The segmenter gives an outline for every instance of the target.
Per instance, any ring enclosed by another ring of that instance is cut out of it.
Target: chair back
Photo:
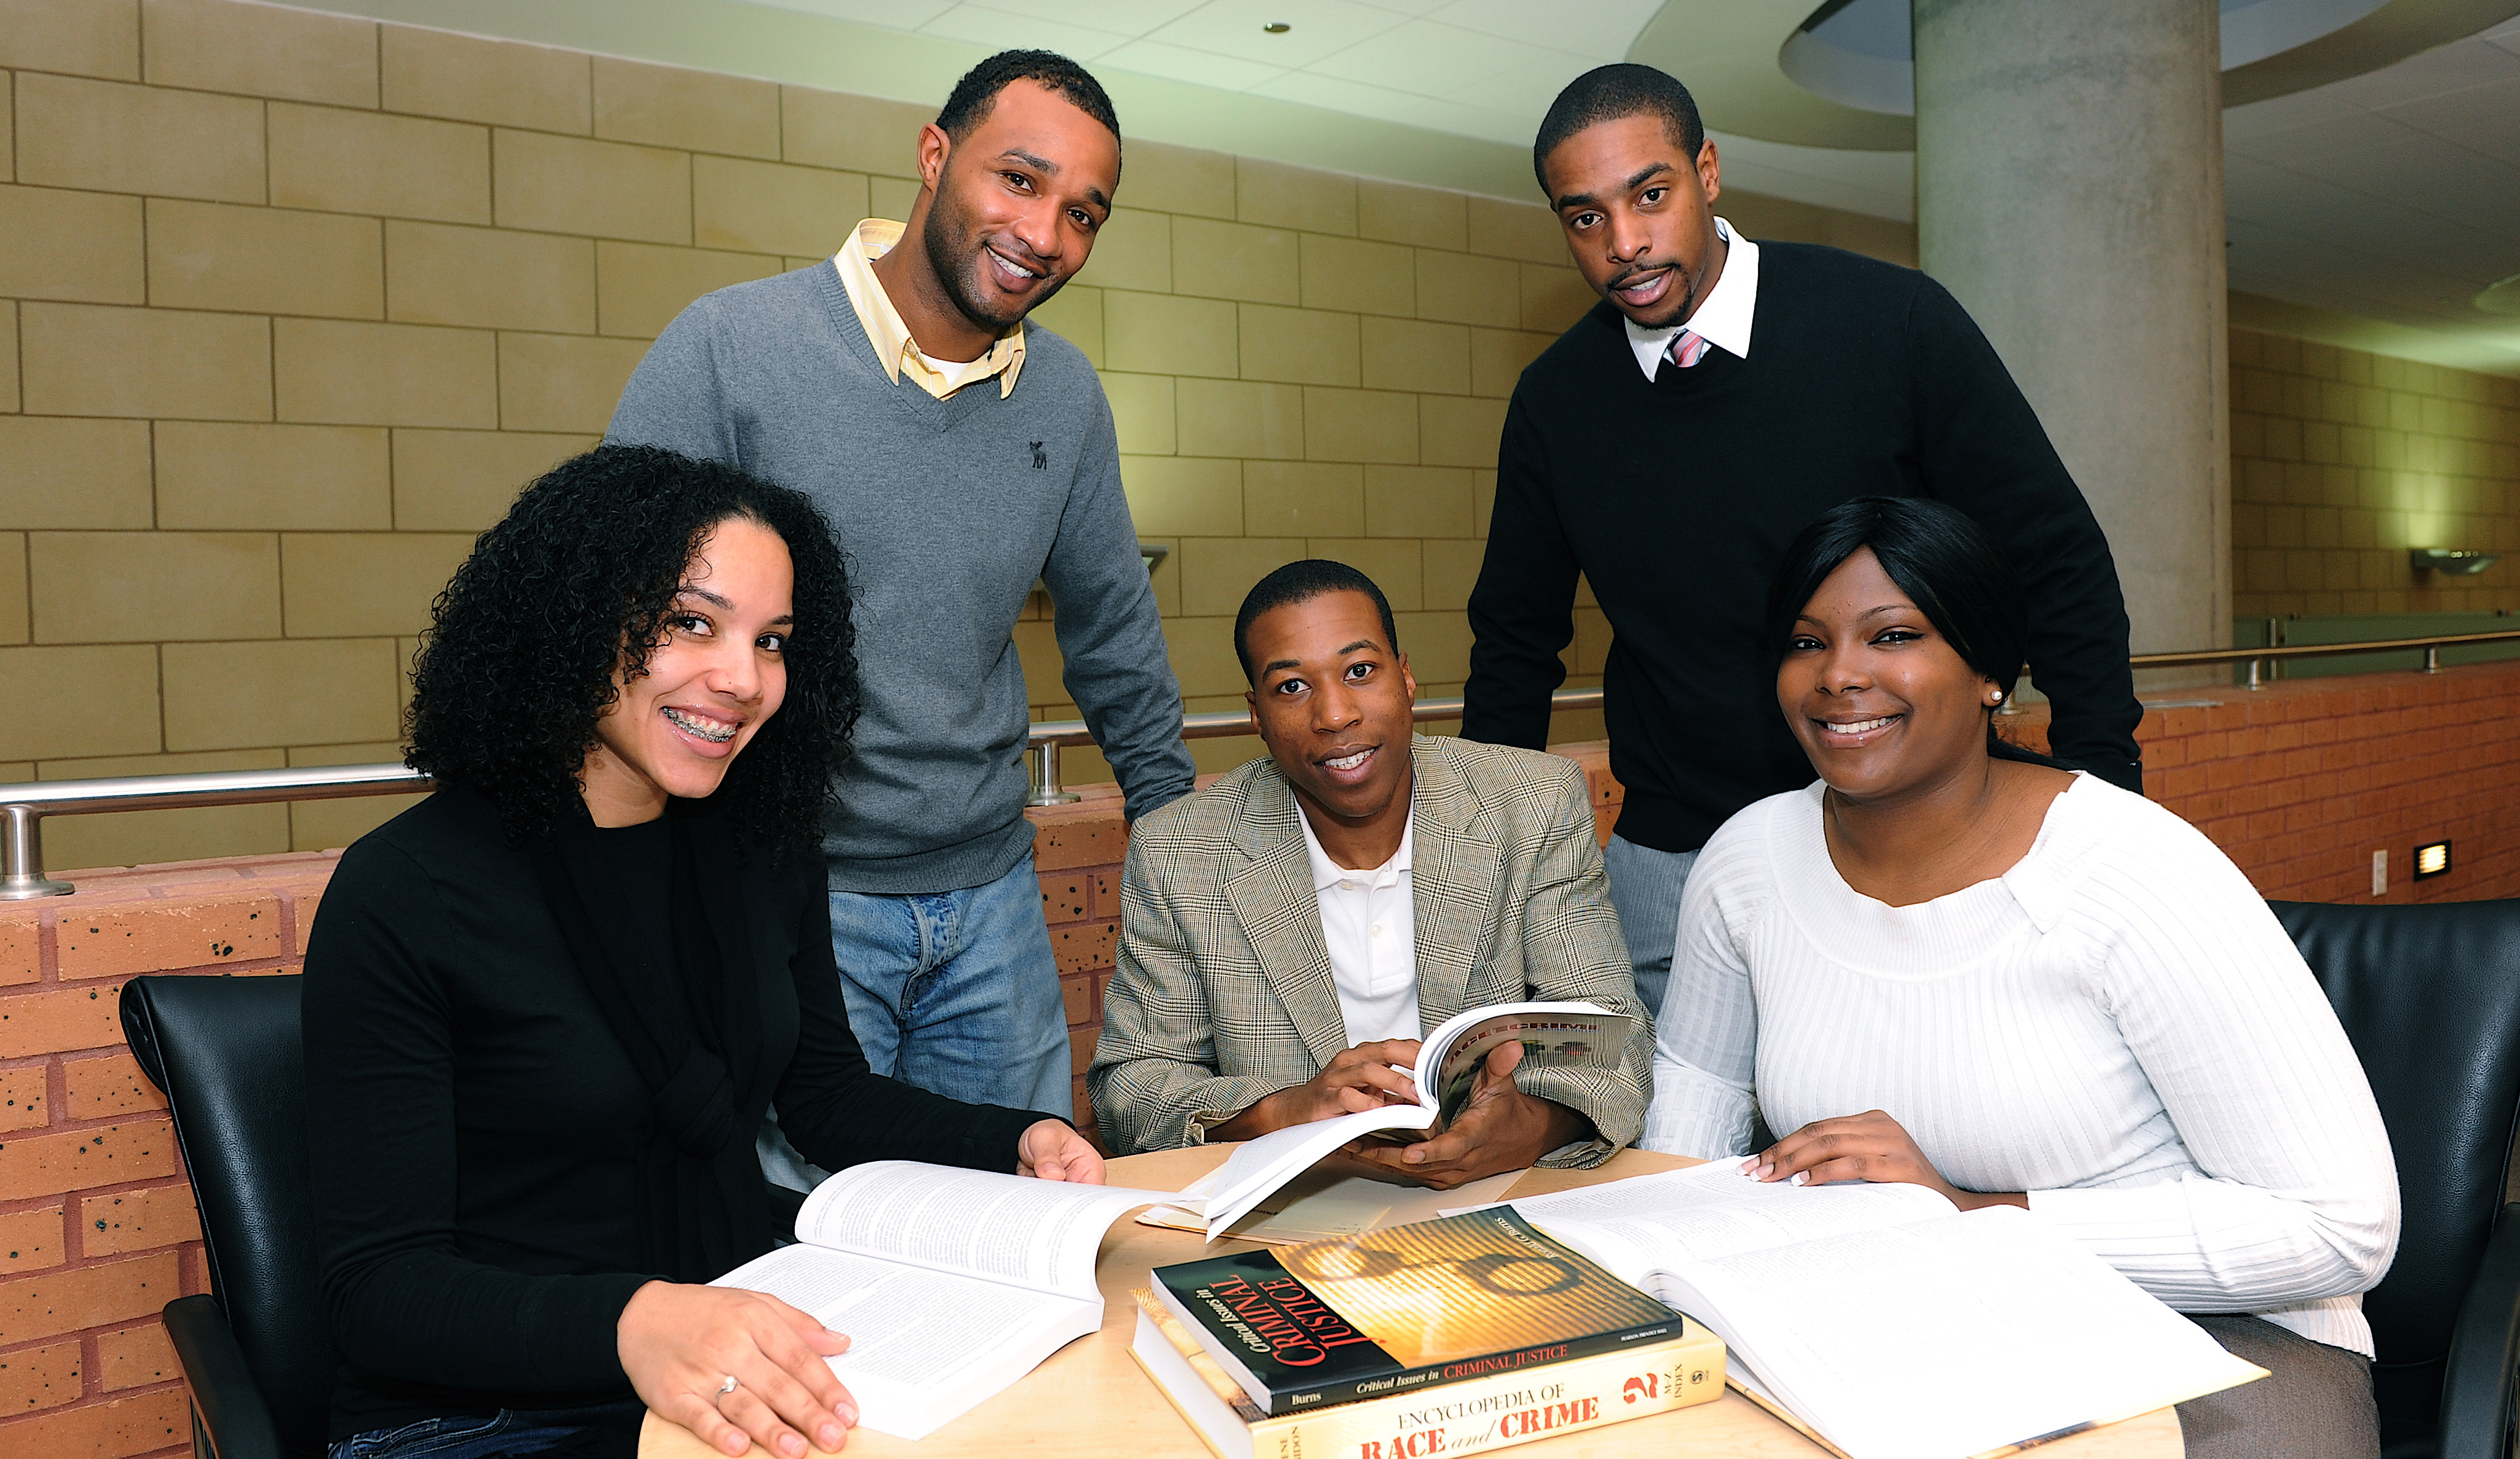
[[[306,1122],[298,976],[136,976],[122,989],[121,1019],[129,1046],[148,1077],[164,1092],[201,1215],[211,1292],[223,1309],[288,1450],[293,1454],[320,1454],[338,1365],[321,1298]]]
[[[2391,1139],[2402,1196],[2403,1233],[2393,1266],[2380,1284],[2362,1297],[2377,1350],[2374,1376],[2388,1428],[2393,1394],[2419,1407],[2418,1423],[2432,1420],[2424,1390],[2436,1397],[2454,1324],[2505,1200],[2515,1129],[2520,1129],[2520,900],[2403,906],[2272,903],[2327,995],[2363,1066]]]

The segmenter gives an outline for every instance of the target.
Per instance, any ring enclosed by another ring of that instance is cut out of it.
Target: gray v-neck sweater
[[[1121,484],[1112,418],[1093,367],[1063,338],[1028,324],[1023,368],[1011,395],[992,377],[938,401],[910,379],[887,379],[836,270],[829,262],[708,293],[678,315],[646,356],[621,396],[608,438],[723,462],[811,495],[830,519],[849,562],[864,710],[824,838],[832,889],[879,894],[932,893],[982,885],[1006,873],[1032,844],[1024,815],[1027,693],[1012,632],[1037,576],[1052,594],[1066,686],[1121,781],[1132,820],[1192,789],[1194,770],[1179,736],[1182,704]]]

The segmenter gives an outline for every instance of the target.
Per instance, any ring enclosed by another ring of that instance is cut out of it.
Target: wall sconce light
[[[2414,879],[2420,880],[2448,873],[2452,868],[2452,842],[2445,840],[2420,846],[2414,849]]]
[[[2409,550],[2410,566],[2415,573],[2433,572],[2448,576],[2464,576],[2478,574],[2493,566],[2500,560],[2499,554],[2474,551],[2431,548]]]

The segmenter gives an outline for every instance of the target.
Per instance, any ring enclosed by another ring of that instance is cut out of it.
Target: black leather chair
[[[2372,1084],[2395,1153],[2405,1216],[2400,1248],[2390,1272],[2363,1300],[2378,1353],[2373,1369],[2385,1459],[2503,1459],[2512,1431],[2515,1362],[2520,1362],[2520,1207],[2504,1204],[2515,1130],[2520,1130],[2520,900],[2408,906],[2272,904],[2337,1011]]]
[[[338,1361],[322,1304],[307,1138],[298,976],[146,976],[125,983],[120,1007],[126,1040],[143,1070],[166,1096],[202,1218],[211,1293],[169,1302],[162,1312],[192,1399],[196,1459],[320,1459]],[[771,1185],[776,1235],[790,1240],[799,1197]]]
[[[195,1452],[205,1459],[310,1459],[321,1454],[336,1362],[321,1303],[315,1242],[315,1214],[305,1138],[306,1114],[297,977],[152,976],[131,979],[122,990],[121,1020],[129,1045],[145,1073],[165,1094],[202,1217],[211,1293],[171,1301],[162,1315],[186,1378],[193,1412]]]

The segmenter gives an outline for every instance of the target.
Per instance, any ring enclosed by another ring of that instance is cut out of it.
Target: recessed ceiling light
[[[1262,27],[1264,32],[1272,34],[1282,34],[1289,32],[1291,28],[1289,23],[1282,22],[1265,22]]]

